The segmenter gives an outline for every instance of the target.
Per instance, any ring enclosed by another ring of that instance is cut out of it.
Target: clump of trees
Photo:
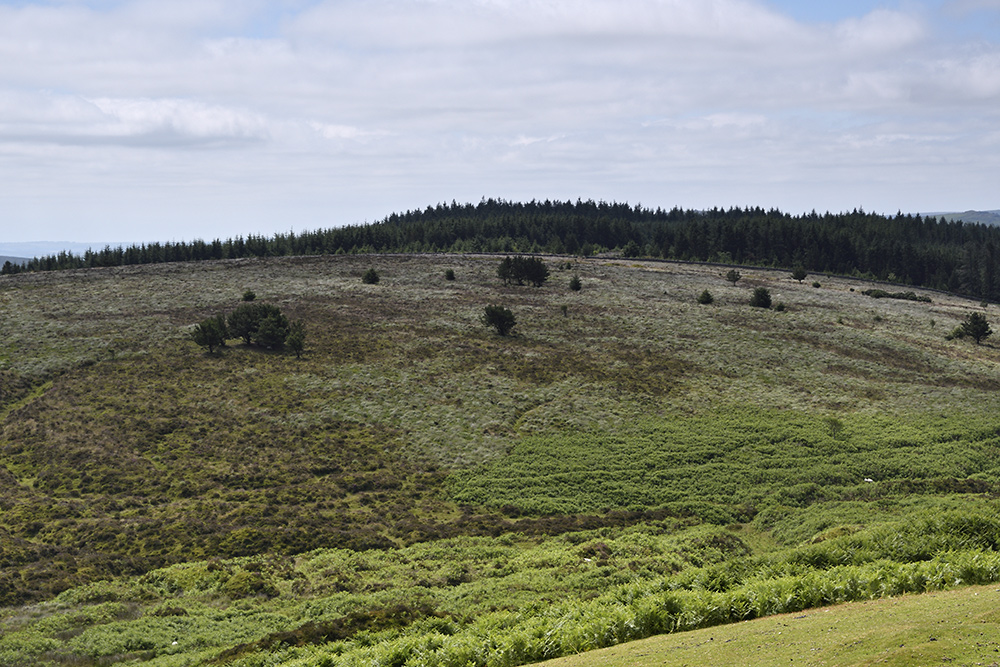
[[[497,269],[497,275],[505,285],[515,284],[522,285],[529,282],[537,288],[546,282],[549,276],[549,269],[541,259],[536,257],[519,256],[509,256],[502,260]]]
[[[259,343],[265,346],[272,345],[280,332],[284,330],[287,337],[288,320],[275,305],[253,302],[244,302],[228,315],[227,322],[231,336],[237,338],[242,338],[245,344]],[[262,325],[266,321],[262,341],[260,338]],[[285,342],[282,337],[281,343]]]
[[[485,326],[494,328],[499,335],[506,336],[513,329],[516,324],[516,320],[514,315],[510,310],[505,307],[497,305],[489,305],[485,307],[481,320]]]
[[[224,347],[227,340],[240,337],[246,345],[256,345],[266,349],[281,349],[286,343],[299,357],[304,347],[305,335],[304,325],[300,322],[291,322],[280,310],[277,306],[251,301],[245,301],[227,315],[218,315],[207,318],[195,326],[191,333],[192,340],[212,353],[219,347]]]

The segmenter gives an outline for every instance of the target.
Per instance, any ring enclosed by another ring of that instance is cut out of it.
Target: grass
[[[1000,589],[993,585],[854,603],[774,616],[742,623],[652,638],[538,664],[545,667],[660,667],[678,667],[701,664],[732,665],[737,664],[782,665],[788,664],[831,667],[856,667],[876,664],[903,667],[935,664],[994,665],[1000,661]]]
[[[9,656],[60,664],[107,664],[136,657],[165,664],[198,664],[242,644],[253,645],[234,664],[255,664],[267,638],[298,630],[315,638],[335,632],[371,637],[372,650],[404,651],[398,641],[427,641],[443,627],[475,644],[474,615],[482,612],[520,637],[559,605],[588,612],[599,626],[615,615],[596,601],[609,587],[653,583],[698,567],[846,539],[893,520],[929,513],[994,513],[998,481],[1000,348],[944,338],[978,304],[935,293],[931,302],[864,297],[869,283],[824,276],[821,289],[791,281],[785,271],[748,270],[734,287],[716,266],[590,259],[559,265],[545,287],[504,287],[496,277],[496,257],[430,256],[280,258],[16,275],[0,278],[0,603]],[[304,358],[233,344],[210,356],[186,338],[191,324],[238,306],[246,289],[308,327]],[[478,322],[486,303],[508,306],[518,318],[516,335],[501,338]],[[141,639],[185,623],[202,628],[191,642],[149,648]],[[337,651],[311,645],[273,663],[318,664]],[[749,295],[766,286],[784,311],[749,308]],[[400,639],[399,618],[420,631]],[[378,285],[361,281],[370,266],[380,273]],[[696,303],[705,288],[716,298],[710,306]],[[921,556],[932,559],[944,553],[940,544]],[[502,615],[529,610],[517,623]],[[133,592],[118,596],[103,581]],[[584,289],[567,289],[576,274]]]

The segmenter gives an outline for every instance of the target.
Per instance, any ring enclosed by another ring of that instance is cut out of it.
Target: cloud
[[[184,100],[170,99],[151,100],[146,99],[97,98],[90,100],[104,115],[108,122],[100,124],[99,135],[109,137],[127,137],[141,139],[165,137],[198,143],[258,141],[268,139],[267,122],[264,117],[256,113]]]
[[[905,47],[916,45],[927,37],[927,28],[919,17],[900,12],[878,9],[862,17],[848,19],[834,26],[834,35],[844,51],[868,57],[872,53],[896,52]]]
[[[267,121],[263,116],[249,111],[210,105],[194,101],[173,99],[158,99],[86,98],[74,95],[40,94],[8,94],[0,96],[0,142],[29,142],[96,145],[105,144],[138,146],[239,144],[268,139]]]
[[[628,199],[667,205],[754,204],[837,208],[836,201],[877,211],[876,197],[894,210],[906,207],[883,177],[885,164],[907,165],[910,182],[944,178],[933,159],[964,167],[1000,126],[1000,46],[995,39],[959,40],[940,23],[950,19],[929,9],[874,9],[838,22],[799,22],[756,0],[190,0],[123,0],[119,1],[0,5],[0,176],[9,186],[0,197],[0,208],[23,216],[60,218],[58,192],[75,192],[73,214],[100,220],[122,215],[105,207],[124,183],[138,208],[186,219],[253,200],[237,217],[266,225],[276,211],[306,225],[377,217],[402,207],[485,196]],[[966,192],[998,166],[996,158],[981,156],[980,170],[961,178]],[[956,6],[980,11],[996,4],[969,1]],[[825,192],[823,173],[839,186]],[[883,195],[869,187],[882,178]]]
[[[671,36],[687,38],[703,37],[763,42],[777,34],[792,33],[794,22],[755,3],[738,0],[647,0],[643,1],[587,0],[471,0],[337,0],[320,3],[299,15],[288,27],[287,33],[296,37],[335,37],[348,45],[361,44],[387,50],[404,48],[491,44],[534,39],[591,36]]]
[[[386,136],[387,133],[382,131],[368,130],[353,126],[346,125],[328,124],[316,122],[312,122],[308,125],[323,138],[333,140],[363,140],[367,138]]]

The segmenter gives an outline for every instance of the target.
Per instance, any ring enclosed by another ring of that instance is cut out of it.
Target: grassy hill
[[[996,586],[990,586],[856,603],[816,609],[801,613],[779,615],[750,622],[659,637],[543,663],[544,667],[678,667],[695,664],[732,665],[751,663],[765,665],[789,664],[830,667],[850,667],[875,664],[918,667],[933,664],[990,665],[996,663],[1000,648],[995,629],[1000,620],[997,610],[1000,596]]]
[[[138,659],[154,664],[302,664],[516,664],[645,636],[828,603],[997,580],[1000,348],[945,337],[978,303],[932,292],[929,302],[864,296],[869,283],[810,275],[801,285],[786,272],[748,269],[734,286],[719,267],[633,260],[548,258],[552,276],[543,288],[505,286],[496,278],[497,257],[448,255],[276,257],[25,274],[0,277],[0,606],[0,664],[107,664]],[[206,354],[186,334],[200,319],[234,309],[247,289],[307,326],[304,357],[231,343],[219,355]],[[507,305],[518,319],[514,337],[499,337],[479,322],[485,304]],[[782,310],[749,308],[750,292],[765,286]],[[374,286],[360,278],[372,266],[382,275]],[[701,305],[696,297],[708,288],[714,303]]]

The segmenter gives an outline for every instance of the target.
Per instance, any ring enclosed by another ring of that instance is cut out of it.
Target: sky
[[[654,208],[760,206],[794,213],[863,210],[885,213],[1000,209],[1000,0],[941,0],[802,2],[784,0],[18,0],[0,0],[0,242],[61,241],[133,243],[223,238],[361,224],[441,202],[477,202],[484,198],[617,201]]]

